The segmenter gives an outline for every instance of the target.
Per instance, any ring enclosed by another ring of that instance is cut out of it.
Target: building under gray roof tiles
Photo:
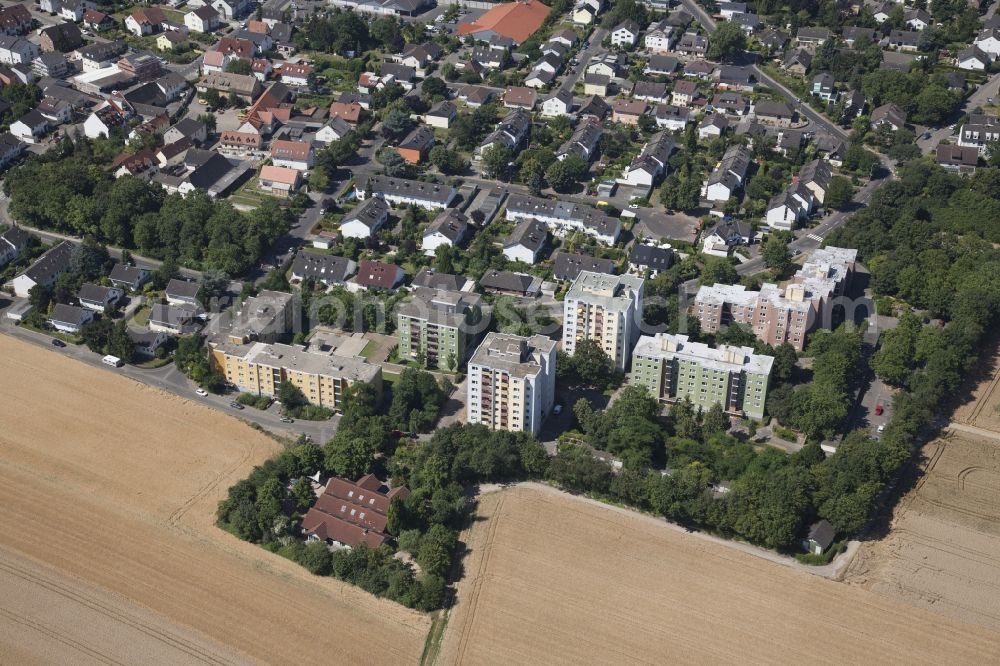
[[[76,297],[81,301],[85,301],[89,302],[102,303],[106,300],[109,294],[114,288],[108,287],[93,283],[84,283],[80,288]]]
[[[554,256],[554,262],[553,275],[557,280],[572,281],[576,279],[581,271],[587,271],[615,275],[615,263],[609,259],[593,257],[588,255],[563,252],[557,252]]]
[[[437,203],[441,205],[448,205],[456,195],[456,190],[451,186],[379,175],[371,175],[360,188],[363,191],[370,187],[373,193],[392,196],[410,197],[416,199]]]
[[[457,243],[466,233],[469,227],[469,222],[467,216],[461,212],[455,209],[445,209],[429,224],[423,235],[426,237],[438,233],[442,234],[453,243]]]
[[[562,201],[546,199],[524,195],[512,194],[508,197],[507,206],[507,211],[522,215],[528,215],[538,217],[543,219],[550,218],[571,223],[579,223],[604,235],[612,236],[621,223],[617,219],[608,217],[605,213],[591,207]]]
[[[488,270],[479,281],[479,285],[484,289],[529,294],[537,293],[541,286],[541,278],[525,274],[506,271]]]
[[[414,278],[412,284],[415,287],[423,287],[448,291],[460,291],[467,281],[467,278],[446,273],[441,273],[431,269],[423,269]]]
[[[755,106],[755,115],[760,116],[791,119],[795,113],[787,103],[778,101],[765,101],[758,102]]]
[[[429,125],[418,125],[400,143],[399,148],[425,151],[432,147],[435,141],[435,136],[434,131]]]
[[[612,31],[613,32],[624,29],[634,35],[638,35],[642,29],[637,22],[631,19],[626,19],[626,20],[617,25]]]
[[[89,311],[81,307],[62,303],[58,303],[53,308],[49,316],[49,320],[55,322],[79,326],[86,322],[90,316]]]
[[[197,298],[200,288],[199,282],[175,279],[171,279],[167,285],[165,291],[168,297],[173,297],[181,299],[193,299]]]
[[[662,165],[666,163],[675,148],[675,140],[666,132],[659,132],[651,137],[643,150],[642,155],[650,157],[654,159]]]
[[[345,257],[304,251],[300,251],[293,261],[291,268],[293,275],[304,278],[309,278],[327,283],[333,283],[344,282],[357,268],[356,263]]]
[[[632,96],[639,99],[654,99],[659,100],[666,99],[668,95],[667,90],[667,85],[664,83],[639,81],[634,84],[632,91]]]
[[[359,221],[367,227],[371,229],[378,225],[384,218],[388,214],[389,208],[385,201],[377,197],[371,197],[360,204],[349,214],[345,218],[343,222],[354,221]]]
[[[37,284],[47,284],[55,277],[69,268],[74,245],[68,241],[63,241],[47,251],[22,273]]]
[[[798,175],[799,183],[806,183],[815,182],[825,187],[830,181],[833,175],[829,163],[824,160],[816,159],[803,166]]]
[[[660,271],[668,269],[673,264],[674,258],[674,254],[671,249],[658,247],[642,244],[635,244],[629,255],[629,263],[633,265],[644,267],[653,270]]]
[[[544,247],[548,237],[548,231],[546,226],[541,222],[534,219],[528,218],[521,221],[507,238],[504,244],[505,248],[520,246],[527,248],[533,252],[537,252]]]
[[[21,228],[16,226],[12,226],[2,233],[0,233],[0,249],[8,245],[14,248],[23,248],[28,242],[30,238],[29,234]]]
[[[457,107],[451,102],[447,100],[443,100],[433,107],[427,114],[428,115],[434,117],[453,118],[457,113]]]
[[[716,182],[725,182],[727,177],[735,178],[738,182],[742,182],[752,161],[750,152],[743,145],[735,145],[727,149],[717,169],[711,175],[709,179],[709,184]]]

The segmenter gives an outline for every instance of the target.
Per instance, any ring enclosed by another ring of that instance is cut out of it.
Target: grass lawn
[[[150,312],[150,306],[144,305],[137,310],[134,315],[132,321],[137,326],[144,327],[148,325],[148,323]]]
[[[165,358],[154,358],[141,362],[133,363],[134,366],[143,369],[154,369],[163,367],[173,362],[172,358],[169,357]]]
[[[389,383],[394,384],[398,382],[400,378],[399,374],[387,372],[383,372],[383,380]]]
[[[370,360],[375,353],[378,349],[378,345],[376,341],[372,340],[369,340],[361,352],[361,354],[366,360]]]

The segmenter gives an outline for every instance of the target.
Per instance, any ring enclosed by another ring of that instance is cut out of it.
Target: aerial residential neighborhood
[[[5,411],[0,473],[11,507],[0,546],[0,652],[71,664],[77,652],[114,663],[179,663],[181,653],[213,661],[388,663],[805,661],[994,663],[1000,630],[994,607],[1000,430],[996,339],[1000,301],[1000,2],[953,0],[800,4],[695,0],[230,0],[95,4],[86,0],[0,1],[0,337]],[[48,591],[86,584],[106,596],[70,613]],[[71,564],[39,533],[72,523]],[[752,638],[735,631],[733,617],[757,617]],[[204,598],[204,609],[182,611],[174,598]],[[670,588],[675,611],[651,603]],[[621,586],[597,594],[597,575]]]

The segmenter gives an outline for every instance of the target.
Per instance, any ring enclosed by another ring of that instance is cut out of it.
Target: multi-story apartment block
[[[630,275],[616,276],[582,270],[564,298],[563,350],[570,355],[574,353],[578,342],[584,340],[595,340],[608,355],[619,370],[625,371],[632,348],[638,338],[643,308],[644,279]]]
[[[281,383],[287,381],[297,386],[311,404],[336,409],[342,408],[344,395],[349,386],[359,382],[370,383],[381,395],[382,379],[381,367],[366,362],[363,358],[344,356],[290,345],[256,342],[245,345],[234,345],[227,343],[212,344],[211,358],[213,365],[222,372],[228,381],[240,390],[262,396],[275,396]]]
[[[496,430],[521,431],[537,434],[543,421],[551,411],[554,403],[555,383],[556,343],[542,334],[529,337],[490,332],[474,353],[468,365],[467,396],[467,419],[469,423],[479,423]]]
[[[747,291],[742,285],[718,285],[700,287],[695,299],[694,312],[703,331],[712,333],[735,322],[748,326],[758,339],[775,346],[787,343],[799,351],[803,350],[807,333],[818,327],[829,327],[835,324],[832,315],[833,299],[842,296],[848,286],[855,267],[856,250],[831,247],[818,249],[795,275],[791,283],[783,289],[774,284],[764,283],[759,291]]]
[[[723,345],[716,350],[702,343],[690,342],[687,336],[659,333],[654,336],[642,336],[635,347],[630,381],[646,387],[660,401],[673,402],[687,398],[695,405],[705,410],[720,403],[725,411],[758,419],[763,418],[766,398],[773,357],[754,354],[752,348]]]
[[[397,330],[400,357],[404,359],[416,359],[422,356],[428,367],[454,371],[461,367],[467,357],[470,342],[475,338],[476,313],[479,309],[480,297],[476,294],[417,287],[409,298],[399,306],[397,317]]]
[[[229,342],[233,344],[245,344],[252,341],[273,342],[281,336],[292,330],[294,317],[297,313],[295,309],[294,297],[289,293],[266,290],[262,290],[257,296],[249,297],[231,313],[231,328],[228,333]]]

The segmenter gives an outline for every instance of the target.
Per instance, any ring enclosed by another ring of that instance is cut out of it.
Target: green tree
[[[313,574],[318,575],[325,576],[330,574],[332,569],[331,554],[327,548],[326,543],[320,540],[314,540],[307,543],[303,554],[302,565]]]
[[[792,267],[792,256],[787,243],[784,238],[777,234],[771,234],[761,248],[761,255],[766,265],[778,276],[782,276]]]
[[[590,339],[577,341],[572,358],[573,375],[584,385],[594,387],[603,390],[614,377],[616,370],[612,360],[606,352],[602,349],[597,341]]]
[[[352,432],[346,433],[342,436],[339,432],[328,444],[325,451],[326,457],[326,468],[338,476],[351,479],[359,478],[371,470],[375,455],[379,450],[381,442],[378,438],[366,436],[370,434],[362,431],[356,433]]]
[[[217,120],[215,114],[211,113],[202,113],[197,116],[197,121],[202,123],[206,126],[208,133],[213,134],[216,132],[217,124]]]
[[[450,149],[442,145],[437,145],[432,148],[429,155],[430,162],[441,171],[444,175],[453,175],[461,173],[465,168],[465,163],[460,154],[456,151]]]
[[[382,132],[385,137],[395,141],[401,140],[412,130],[415,125],[409,114],[397,108],[393,108],[387,112],[382,121]]]
[[[370,28],[371,37],[382,45],[383,49],[390,53],[398,52],[404,46],[404,40],[398,21],[393,17],[382,17],[373,21]]]
[[[385,175],[392,177],[404,177],[409,174],[410,166],[397,150],[393,149],[388,149],[383,153],[381,158]]]
[[[704,415],[702,427],[705,435],[719,434],[723,434],[727,432],[730,426],[730,419],[723,409],[721,403],[714,403]]]
[[[440,78],[434,76],[430,76],[425,79],[421,85],[421,90],[424,95],[434,99],[447,99],[449,92],[446,83]]]
[[[297,510],[305,512],[316,502],[316,495],[313,490],[310,480],[302,475],[294,484],[291,491],[291,495],[295,499]]]
[[[735,268],[728,259],[717,257],[713,257],[706,260],[699,279],[699,283],[703,285],[724,284],[734,284],[738,282],[739,278]]]
[[[232,60],[225,66],[225,72],[243,75],[251,75],[251,61],[240,58]]]
[[[730,61],[744,53],[747,47],[746,35],[737,23],[728,21],[719,25],[709,38],[708,58],[717,61]]]
[[[796,466],[784,465],[778,469],[768,472],[753,470],[746,473],[736,482],[726,499],[726,508],[730,522],[735,532],[750,541],[771,548],[787,547],[795,544],[810,502],[809,495],[810,478],[808,470]]]
[[[307,405],[308,401],[300,388],[293,383],[288,381],[283,381],[279,384],[276,396],[279,401],[286,412]]]
[[[119,358],[126,363],[133,363],[135,356],[135,349],[132,341],[128,334],[128,329],[125,320],[119,320],[109,332],[107,344],[107,352],[110,354]]]
[[[896,327],[885,331],[880,338],[880,347],[872,360],[872,368],[879,377],[891,385],[896,386],[904,386],[908,383],[916,361],[917,341],[922,328],[920,320],[913,314],[908,312],[901,317]]]
[[[514,154],[512,151],[501,145],[494,145],[489,148],[483,153],[481,161],[481,167],[484,177],[505,181],[509,180],[512,168],[514,164],[513,160]]]
[[[832,178],[824,198],[824,204],[829,208],[837,210],[844,210],[850,205],[853,195],[853,187],[849,179],[839,175]]]

